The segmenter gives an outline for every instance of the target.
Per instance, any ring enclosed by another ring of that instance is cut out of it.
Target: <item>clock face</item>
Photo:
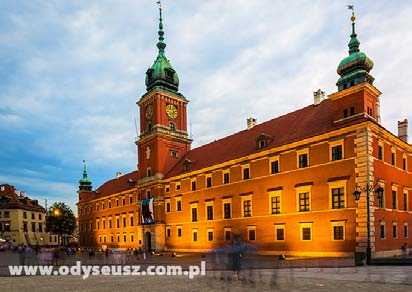
[[[172,119],[175,119],[178,115],[178,111],[176,107],[174,105],[170,104],[166,106],[166,112],[168,117]]]
[[[148,105],[146,108],[145,115],[146,119],[150,119],[152,117],[153,113],[153,107],[152,105]]]

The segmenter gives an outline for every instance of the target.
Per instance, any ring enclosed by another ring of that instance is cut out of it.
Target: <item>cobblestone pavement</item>
[[[180,265],[185,269],[190,265],[199,265],[201,260],[206,260],[206,276],[196,276],[192,279],[182,276],[91,276],[84,281],[81,276],[26,276],[10,277],[7,265],[19,264],[22,259],[18,254],[8,253],[0,253],[0,291],[82,291],[114,292],[119,290],[124,291],[251,291],[352,291],[412,291],[412,266],[353,266],[353,261],[346,259],[311,259],[284,261],[274,261],[273,257],[252,257],[243,261],[240,279],[233,279],[232,271],[221,271],[224,267],[215,263],[216,258],[210,257],[202,258],[198,255],[184,255],[173,258],[169,255],[159,256],[149,256],[145,261],[123,257],[106,258],[102,256],[89,257],[85,255],[77,255],[73,257],[61,257],[59,265],[72,265],[79,259],[83,265],[138,264],[144,269],[149,265],[163,265],[167,264]],[[34,257],[23,257],[24,264],[40,264]]]
[[[40,276],[26,277],[1,277],[1,291],[29,291],[33,292],[38,291],[92,291],[107,292],[120,291],[166,291],[170,292],[177,291],[285,291],[397,291],[411,291],[412,286],[403,284],[356,281],[352,280],[339,280],[296,277],[286,276],[286,277],[264,274],[251,279],[237,280],[222,280],[218,277],[216,278],[212,275],[200,276],[193,279],[189,279],[181,276],[142,276],[138,277],[128,276],[93,276],[85,280],[78,276],[50,276],[44,277]]]

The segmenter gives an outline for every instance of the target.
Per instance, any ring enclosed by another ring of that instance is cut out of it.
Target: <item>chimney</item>
[[[247,129],[249,130],[255,127],[257,123],[257,122],[256,118],[248,118],[247,121]]]
[[[120,178],[122,175],[122,173],[120,172],[116,172],[116,179]]]
[[[407,143],[408,143],[408,120],[406,119],[403,120],[405,121],[398,121],[398,136],[399,138]]]
[[[325,92],[320,89],[316,90],[318,91],[313,92],[314,96],[314,105],[317,105],[321,103],[325,98]]]

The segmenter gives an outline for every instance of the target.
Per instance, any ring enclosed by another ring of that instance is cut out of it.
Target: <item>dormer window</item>
[[[153,78],[153,74],[154,70],[152,69],[148,69],[146,73],[147,77],[148,77],[148,81],[151,82]]]
[[[165,76],[166,80],[171,81],[173,81],[174,71],[168,68],[166,68],[165,71]]]
[[[274,139],[274,136],[268,135],[263,132],[261,132],[259,136],[256,138],[257,144],[258,149],[262,149],[269,145]]]

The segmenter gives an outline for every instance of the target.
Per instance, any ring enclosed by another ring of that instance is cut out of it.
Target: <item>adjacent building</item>
[[[371,252],[372,256],[389,256],[400,252],[400,246],[405,243],[411,246],[412,204],[412,147],[408,142],[408,120],[399,121],[397,134],[391,133],[380,124],[380,92],[373,84],[374,78],[370,73],[374,63],[361,50],[355,29],[355,18],[352,14],[352,31],[349,42],[349,54],[338,64],[337,92],[327,96],[321,90],[315,91],[313,103],[301,109],[259,124],[252,118],[248,119],[245,130],[191,150],[191,140],[188,135],[186,106],[189,100],[178,91],[179,81],[178,75],[166,57],[162,16],[160,9],[158,54],[154,63],[146,72],[147,91],[137,102],[140,112],[140,137],[136,143],[138,150],[138,170],[124,175],[120,174],[93,191],[85,169],[80,183],[78,208],[80,245],[87,247],[138,247],[157,250],[204,251],[229,244],[235,234],[242,236],[245,241],[255,245],[261,253],[276,254],[325,256],[350,256],[357,252]]]
[[[0,238],[6,240],[9,244],[14,245],[22,244],[28,246],[44,245],[50,243],[49,235],[46,232],[45,228],[46,214],[46,210],[39,204],[37,200],[30,199],[25,192],[17,190],[12,186],[8,184],[2,184],[0,187]]]

